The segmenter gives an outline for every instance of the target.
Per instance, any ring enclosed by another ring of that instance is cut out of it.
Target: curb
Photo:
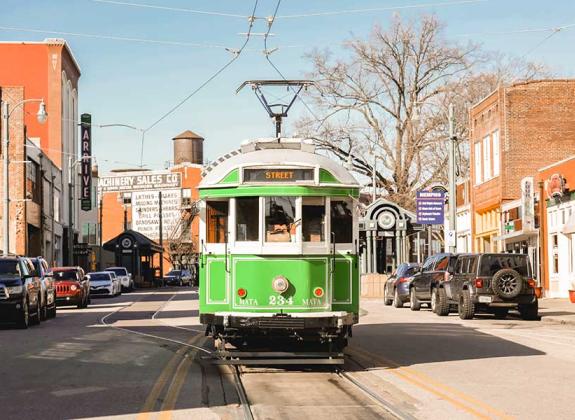
[[[575,319],[572,320],[545,316],[545,314],[541,314],[541,321],[544,322],[552,324],[562,325],[575,326]]]

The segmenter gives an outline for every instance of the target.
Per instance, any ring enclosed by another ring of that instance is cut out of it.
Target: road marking
[[[354,353],[358,356],[364,359],[377,361],[391,368],[389,372],[447,401],[457,407],[478,418],[487,419],[491,417],[478,410],[479,408],[499,418],[508,420],[513,418],[505,413],[492,407],[449,386],[436,381],[427,375],[411,368],[404,367],[393,361],[365,350],[354,347],[345,350],[352,355]],[[470,405],[464,404],[451,396],[450,394],[465,401]],[[440,392],[437,388],[438,388],[445,392]]]
[[[163,403],[161,407],[160,420],[170,420],[173,416],[173,411],[177,402],[186,378],[190,369],[194,363],[194,359],[198,351],[194,349],[184,356],[178,367],[166,394]],[[204,337],[200,336],[196,336],[194,342],[199,341]]]

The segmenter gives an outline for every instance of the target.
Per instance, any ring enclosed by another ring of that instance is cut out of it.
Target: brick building
[[[162,235],[164,244],[164,256],[163,267],[165,272],[173,266],[186,266],[195,264],[195,257],[199,250],[198,235],[199,221],[195,216],[195,203],[199,198],[197,187],[201,180],[203,153],[203,138],[188,130],[173,139],[174,153],[174,165],[165,170],[152,171],[140,170],[116,170],[99,178],[99,197],[102,225],[102,240],[104,244],[116,238],[126,230],[132,230],[144,235],[155,242],[159,242],[159,197],[162,193]],[[121,257],[108,255],[103,262],[104,266],[123,264]],[[136,271],[143,273],[148,269],[160,267],[159,256],[152,261],[145,263],[151,266]]]
[[[0,82],[1,100],[11,104],[10,131],[11,142],[9,154],[10,164],[10,218],[15,220],[11,225],[10,252],[22,254],[42,254],[50,261],[56,264],[66,263],[66,239],[69,231],[69,194],[68,173],[71,163],[78,155],[78,142],[76,123],[78,119],[78,81],[80,77],[80,69],[71,51],[63,39],[47,39],[42,42],[0,42],[0,61],[9,64],[0,66]],[[43,125],[36,120],[37,102],[16,107],[24,99],[44,99],[49,119]],[[77,223],[78,207],[74,213]]]
[[[502,238],[504,232],[501,214],[503,205],[520,199],[522,180],[536,173],[539,168],[560,160],[572,154],[575,146],[575,80],[537,80],[500,87],[470,109],[471,134],[470,138],[472,238],[474,252],[502,251],[513,238]],[[514,240],[526,240],[533,232],[522,232],[529,235],[516,234]],[[533,254],[538,248],[537,243],[530,240],[528,247]],[[538,261],[537,255],[532,254],[533,261]]]

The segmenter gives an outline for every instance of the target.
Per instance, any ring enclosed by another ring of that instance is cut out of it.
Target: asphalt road
[[[0,326],[0,419],[59,419],[80,418],[171,419],[209,418],[241,419],[242,415],[232,377],[226,371],[199,360],[212,348],[197,320],[197,291],[187,288],[173,288],[127,294],[117,298],[94,299],[90,308],[82,310],[72,308],[60,309],[57,318],[23,331]],[[364,301],[361,306],[367,311],[354,331],[345,367],[356,379],[369,386],[402,413],[420,419],[475,418],[573,419],[572,403],[575,386],[575,328],[516,319],[498,320],[488,316],[464,322],[454,315],[440,318],[426,310],[420,312],[384,307],[382,301]],[[291,369],[287,370],[244,368],[243,383],[256,418],[365,419],[391,416],[367,396],[326,369]]]

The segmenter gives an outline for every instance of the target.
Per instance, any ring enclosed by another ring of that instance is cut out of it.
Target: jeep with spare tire
[[[458,312],[461,319],[472,319],[477,312],[492,313],[499,319],[503,319],[507,317],[509,310],[516,309],[523,320],[538,320],[538,302],[535,292],[536,285],[528,256],[523,254],[501,253],[488,253],[484,254],[462,254],[458,255],[453,275],[451,279],[443,285],[448,304],[457,306]]]

